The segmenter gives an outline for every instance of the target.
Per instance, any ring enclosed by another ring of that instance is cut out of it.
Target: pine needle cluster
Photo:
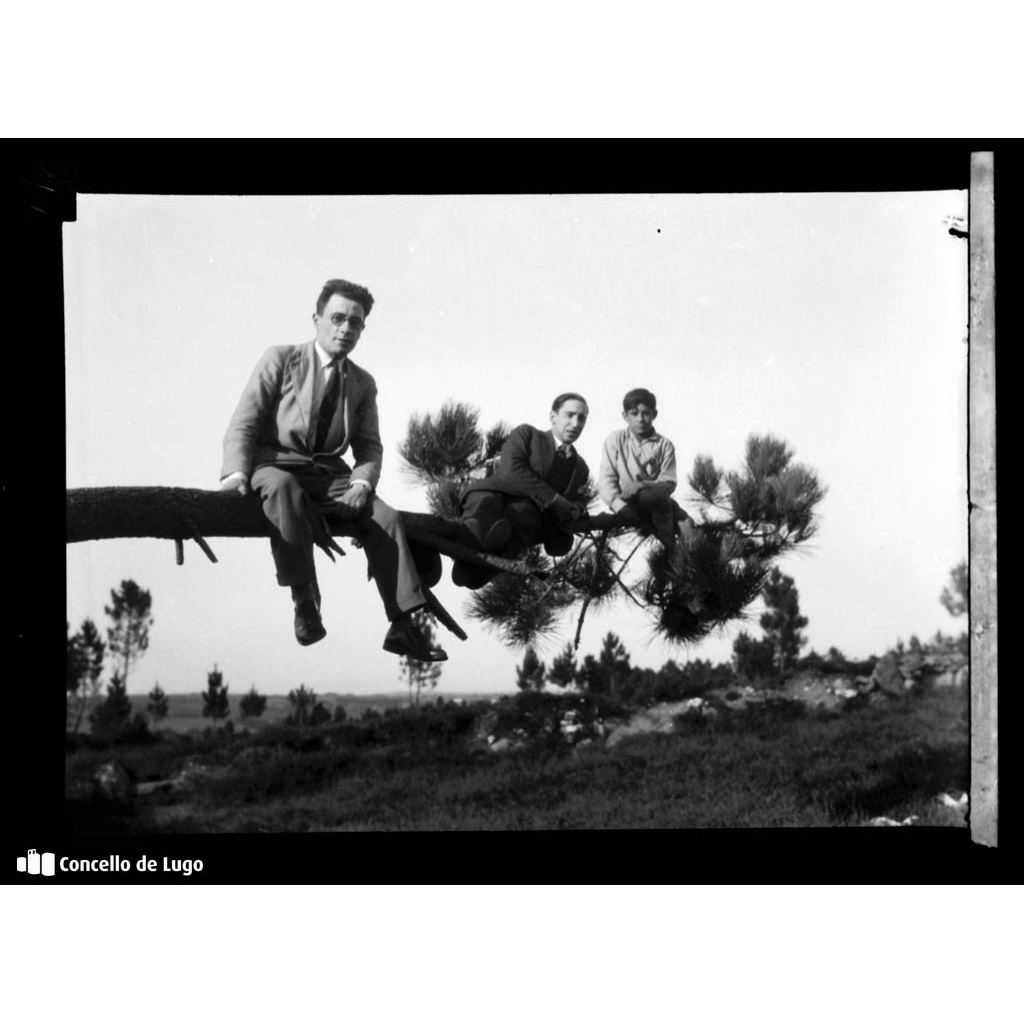
[[[405,439],[399,445],[398,451],[412,475],[426,485],[428,502],[431,512],[447,519],[457,519],[459,514],[459,496],[462,488],[470,479],[485,475],[488,462],[498,455],[511,430],[507,424],[499,422],[484,433],[479,426],[479,410],[467,404],[450,400],[444,403],[437,414],[413,414],[410,418]]]
[[[768,577],[769,567],[756,555],[741,557],[742,541],[731,529],[712,524],[707,524],[694,531],[688,544],[670,552],[659,546],[651,550],[647,557],[647,576],[638,586],[646,604],[655,612],[655,629],[662,638],[680,644],[694,643],[729,622],[742,616],[744,609],[758,596]]]
[[[767,434],[750,436],[742,470],[725,473],[706,455],[698,455],[688,481],[701,503],[703,518],[725,523],[753,542],[762,556],[776,556],[813,536],[817,528],[816,509],[826,492],[814,471],[805,465],[793,462],[794,453],[784,441]]]
[[[561,611],[578,600],[578,593],[558,578],[539,579],[535,576],[521,576],[510,573],[500,573],[482,589],[472,593],[468,607],[469,615],[493,628],[507,645],[519,648],[534,646],[556,633]],[[530,549],[522,559],[523,564],[530,569],[550,575],[553,567],[552,560],[536,549]]]

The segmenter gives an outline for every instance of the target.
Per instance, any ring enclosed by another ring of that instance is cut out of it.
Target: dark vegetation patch
[[[599,741],[575,747],[558,731],[557,724],[570,709],[594,726],[623,710],[611,698],[581,703],[580,695],[525,693],[494,704],[433,706],[370,715],[313,729],[274,727],[249,736],[218,734],[170,738],[139,746],[119,745],[112,753],[137,784],[193,773],[191,784],[171,790],[155,788],[122,802],[83,795],[85,782],[112,751],[83,745],[67,754],[68,812],[75,833],[86,835],[162,832],[241,832],[260,831],[767,827],[860,825],[881,814],[901,819],[914,813],[925,824],[964,824],[935,806],[939,794],[968,789],[967,695],[963,690],[938,690],[841,715],[802,714],[780,699],[735,715],[680,722],[673,733],[630,736],[611,749]],[[522,734],[517,746],[497,754],[490,750],[482,728]]]

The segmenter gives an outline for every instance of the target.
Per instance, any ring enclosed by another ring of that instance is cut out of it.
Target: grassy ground
[[[168,740],[140,748],[118,748],[116,755],[138,779],[167,778],[189,758],[208,767],[193,793],[155,793],[122,806],[70,800],[76,830],[83,834],[393,830],[659,828],[856,826],[882,815],[900,821],[914,814],[918,825],[964,826],[963,816],[937,802],[943,791],[958,796],[969,787],[967,692],[946,689],[836,716],[776,714],[680,725],[674,734],[636,736],[610,749],[598,743],[575,749],[550,741],[495,755],[472,738],[473,712],[422,719],[422,729],[392,726],[370,734],[356,723],[305,731],[262,732],[258,752],[252,739]],[[85,777],[109,752],[80,749],[68,755],[68,780]]]

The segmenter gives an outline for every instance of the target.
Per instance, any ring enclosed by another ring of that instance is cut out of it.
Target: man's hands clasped
[[[361,485],[350,485],[337,501],[337,511],[344,518],[356,518],[367,504],[369,496],[369,488]]]
[[[566,524],[583,517],[586,511],[586,507],[582,503],[570,501],[562,495],[558,495],[551,504],[550,509],[560,524]]]

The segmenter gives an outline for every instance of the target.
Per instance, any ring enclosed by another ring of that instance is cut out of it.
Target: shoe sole
[[[382,646],[384,650],[390,653],[411,658],[413,660],[429,662],[439,662],[448,660],[448,655],[444,652],[439,652],[439,656],[420,656],[413,653],[404,645],[385,640]]]

